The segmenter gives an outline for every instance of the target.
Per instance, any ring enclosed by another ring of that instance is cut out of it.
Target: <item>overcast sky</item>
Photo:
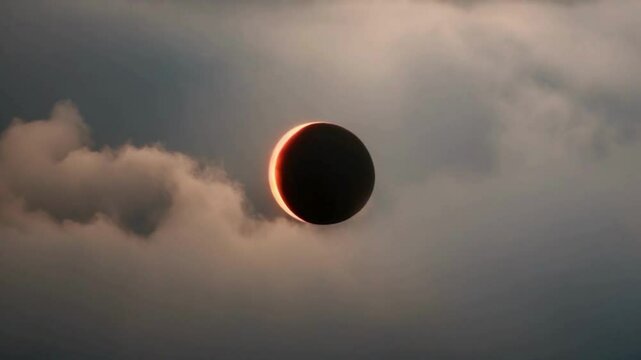
[[[0,1],[0,358],[289,359],[636,359],[641,357],[641,40],[641,2],[634,0],[552,1],[88,1]],[[286,217],[270,196],[266,167],[274,143],[290,127],[316,118],[337,123],[358,134],[370,151],[378,173],[373,197],[363,211],[345,223],[327,227],[304,225]]]

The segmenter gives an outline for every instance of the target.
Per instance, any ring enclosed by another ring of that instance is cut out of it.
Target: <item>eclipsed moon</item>
[[[351,132],[340,126],[325,122],[311,122],[294,127],[285,133],[274,148],[269,165],[269,182],[272,193],[276,201],[285,212],[299,221],[317,224],[333,224],[347,220],[360,211],[368,201],[373,190],[375,177],[374,166],[370,155],[362,141]]]

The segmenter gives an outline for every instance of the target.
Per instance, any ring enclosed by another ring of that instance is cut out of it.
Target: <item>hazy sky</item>
[[[0,340],[0,358],[287,359],[635,359],[641,358],[641,31],[638,0],[548,1],[0,1]],[[319,227],[293,222],[274,203],[267,185],[267,162],[277,138],[291,126],[314,119],[333,121],[355,132],[371,150],[378,178],[371,201],[359,215],[337,226]]]

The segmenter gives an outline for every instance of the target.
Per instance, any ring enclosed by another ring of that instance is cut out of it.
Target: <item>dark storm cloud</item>
[[[641,249],[641,177],[639,132],[641,68],[637,1],[593,1],[575,7],[535,1],[490,1],[464,8],[441,2],[338,2],[301,6],[232,5],[224,8],[209,2],[83,2],[20,8],[1,44],[12,60],[1,63],[3,104],[10,104],[1,145],[0,200],[0,353],[6,357],[124,358],[443,359],[568,359],[637,358],[640,353]],[[376,189],[364,212],[346,224],[328,228],[306,227],[272,215],[264,168],[274,141],[288,126],[310,118],[333,120],[355,132],[368,145],[377,169]],[[47,121],[48,107],[59,98],[72,98],[86,121],[69,105],[60,105]],[[185,154],[146,144],[158,141]],[[149,241],[131,241],[133,231]],[[25,119],[9,128],[10,117]],[[38,48],[40,36],[52,46]],[[219,165],[198,163],[201,157]]]

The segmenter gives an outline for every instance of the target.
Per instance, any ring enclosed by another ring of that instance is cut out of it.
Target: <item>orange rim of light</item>
[[[323,123],[319,121],[311,122],[299,125],[291,129],[284,134],[277,143],[273,151],[270,159],[268,175],[269,183],[271,191],[276,201],[285,212],[292,217],[302,222],[306,222],[294,213],[288,206],[281,194],[279,185],[280,183],[280,156],[281,152],[288,142],[292,138],[300,131],[311,124]]]

